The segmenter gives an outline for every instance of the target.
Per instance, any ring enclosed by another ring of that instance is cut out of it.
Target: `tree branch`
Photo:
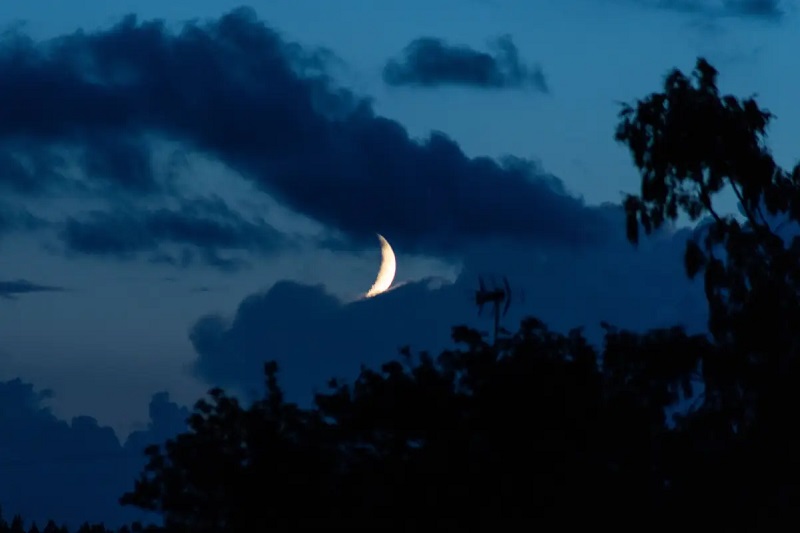
[[[760,225],[756,221],[755,216],[745,202],[741,192],[732,178],[728,177],[728,180],[732,187],[737,198],[742,206],[742,207],[749,222],[753,225],[754,229],[758,229]],[[763,223],[762,231],[765,227],[767,232],[772,233],[772,230],[769,225],[759,207],[758,206],[757,211]]]

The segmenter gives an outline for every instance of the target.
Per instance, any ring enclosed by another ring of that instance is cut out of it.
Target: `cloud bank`
[[[195,198],[190,201],[186,200],[176,209],[138,209],[130,206],[118,208],[112,211],[93,211],[84,215],[82,219],[68,218],[61,233],[62,240],[70,252],[127,258],[142,252],[150,252],[151,260],[157,262],[167,262],[187,266],[193,262],[196,255],[192,249],[203,250],[201,258],[205,263],[225,269],[236,268],[239,263],[234,260],[225,261],[220,255],[221,250],[241,250],[266,254],[285,249],[290,245],[282,234],[263,220],[250,221],[232,209],[221,198]],[[163,251],[164,245],[186,245],[178,258]]]
[[[45,404],[53,396],[50,391],[38,391],[30,384],[17,379],[0,383],[0,445],[3,479],[0,485],[0,499],[6,519],[18,512],[28,522],[35,521],[42,526],[50,519],[76,528],[85,521],[100,522],[113,526],[132,520],[153,520],[153,516],[119,506],[117,500],[126,491],[132,488],[134,480],[145,464],[144,447],[153,443],[159,443],[185,429],[188,410],[173,403],[165,392],[154,395],[150,404],[150,420],[146,429],[132,434],[122,444],[111,428],[99,426],[94,418],[83,416],[74,418],[69,422],[57,419]]]
[[[153,161],[153,139],[162,139],[224,163],[282,205],[334,229],[357,246],[372,246],[375,231],[392,236],[392,242],[419,253],[444,254],[464,248],[471,240],[506,237],[521,241],[581,244],[605,239],[610,234],[601,215],[567,192],[560,181],[527,160],[467,157],[456,143],[441,132],[415,141],[399,123],[376,115],[368,101],[336,85],[325,72],[326,56],[287,41],[257,18],[251,9],[241,8],[210,22],[191,22],[171,32],[161,20],[140,22],[133,14],[108,30],[77,33],[38,43],[16,30],[6,34],[0,46],[0,145],[25,165],[6,160],[5,165],[16,169],[1,185],[28,196],[70,186],[69,168],[81,170],[91,192],[101,194],[115,214],[96,214],[65,220],[60,234],[71,251],[103,255],[151,247],[155,241],[181,238],[195,246],[211,245],[174,228],[187,213],[152,213],[141,207],[154,198],[172,198],[177,194],[166,185]],[[250,225],[240,224],[235,237],[222,238],[226,246],[243,244],[258,250],[274,238],[266,227],[262,238],[253,238]],[[121,217],[134,228],[111,238],[97,224],[101,220],[115,227]],[[508,39],[499,43],[507,58],[516,56]]]

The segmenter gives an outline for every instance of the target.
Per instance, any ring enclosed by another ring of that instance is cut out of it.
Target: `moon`
[[[382,235],[376,234],[381,244],[381,255],[382,259],[379,271],[375,281],[365,296],[369,298],[385,292],[391,285],[394,279],[396,271],[396,260],[395,255],[388,241]]]

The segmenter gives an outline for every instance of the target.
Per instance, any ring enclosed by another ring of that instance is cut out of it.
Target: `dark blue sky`
[[[381,2],[304,0],[257,2],[242,10],[233,2],[86,1],[75,3],[32,0],[0,4],[0,20],[8,21],[0,49],[0,380],[22,379],[7,386],[24,410],[52,409],[47,425],[73,427],[71,416],[92,416],[100,425],[91,431],[123,441],[132,430],[147,428],[163,436],[165,422],[148,410],[153,394],[165,390],[181,405],[189,405],[213,384],[244,392],[260,387],[260,362],[277,358],[291,396],[301,400],[333,374],[351,378],[361,363],[376,363],[394,355],[399,346],[436,350],[446,346],[452,324],[477,321],[471,299],[479,273],[507,274],[521,294],[508,317],[509,327],[526,314],[535,314],[559,330],[585,324],[591,333],[601,320],[637,329],[682,323],[695,330],[704,328],[703,291],[685,281],[680,258],[689,228],[659,234],[636,250],[626,243],[618,206],[622,191],[635,192],[639,182],[626,150],[612,141],[618,105],[657,90],[670,68],[692,69],[696,57],[703,54],[721,71],[721,90],[741,96],[753,95],[776,116],[769,142],[780,164],[793,165],[800,110],[792,101],[797,76],[793,51],[800,48],[793,3],[748,0],[716,2],[622,0]],[[384,234],[398,254],[397,289],[368,301],[354,301],[373,281],[380,256],[375,231]],[[52,397],[38,398],[24,386],[53,390]],[[173,416],[180,407],[156,396]]]

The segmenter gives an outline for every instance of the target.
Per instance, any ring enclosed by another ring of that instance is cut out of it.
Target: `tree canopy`
[[[639,336],[609,328],[602,359],[577,330],[565,335],[552,332],[536,319],[528,319],[515,334],[494,347],[473,330],[456,327],[454,337],[460,347],[434,357],[409,353],[375,371],[366,368],[352,385],[332,383],[331,392],[316,395],[316,408],[305,411],[283,401],[274,364],[265,365],[267,398],[246,408],[218,389],[196,406],[189,432],[161,447],[149,448],[150,463],[132,491],[122,502],[161,512],[170,531],[244,530],[250,525],[283,531],[343,526],[359,530],[414,530],[429,526],[446,530],[483,530],[548,518],[564,524],[584,519],[570,511],[576,503],[612,517],[620,505],[631,516],[660,509],[668,490],[660,481],[670,467],[665,410],[692,392],[691,376],[700,356],[712,348],[703,336],[688,336],[679,328],[655,331]]]
[[[710,316],[709,325],[719,352],[702,360],[705,389],[704,411],[723,415],[725,436],[747,451],[738,458],[753,477],[748,482],[769,492],[773,502],[798,500],[798,437],[789,418],[800,406],[797,383],[800,376],[800,233],[795,228],[800,219],[800,164],[790,172],[778,167],[765,143],[766,128],[774,115],[760,108],[753,98],[743,99],[720,94],[716,84],[717,72],[705,59],[699,59],[692,79],[675,70],[666,78],[663,91],[622,109],[616,138],[627,145],[642,176],[641,194],[626,197],[628,239],[637,242],[640,225],[648,233],[683,214],[695,220],[704,215],[713,218],[706,230],[687,243],[684,266],[689,277],[703,273]],[[745,220],[722,214],[715,202],[724,187],[734,192]],[[794,236],[781,231],[785,225],[795,226]]]

